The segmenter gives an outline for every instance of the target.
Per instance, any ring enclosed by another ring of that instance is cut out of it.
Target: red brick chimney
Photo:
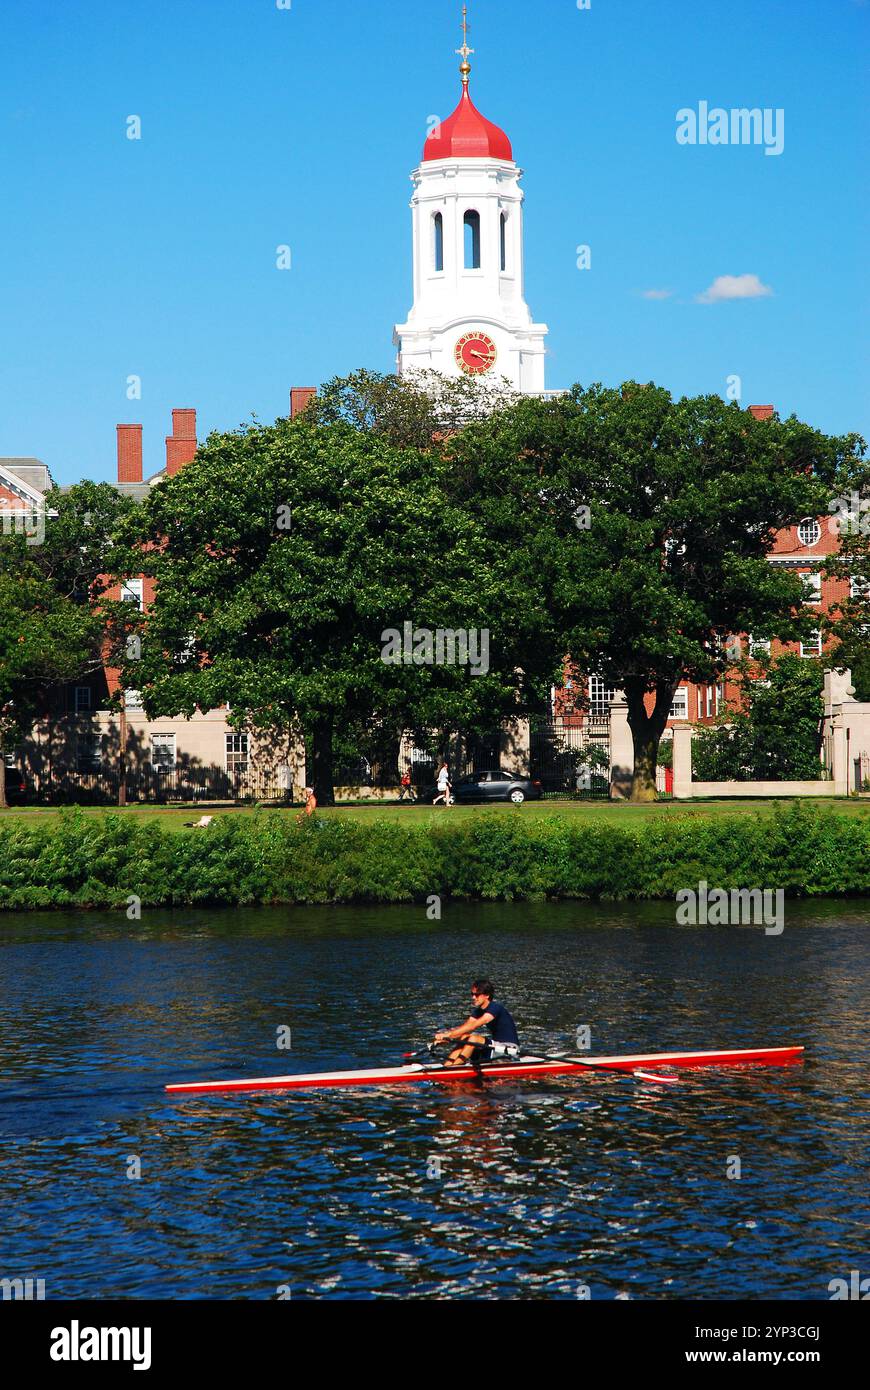
[[[772,405],[753,405],[748,407],[750,413],[758,420],[762,420],[772,418],[776,408]]]
[[[316,394],[316,388],[310,387],[292,388],[290,393],[291,401],[291,407],[290,418],[294,418],[305,409]]]
[[[172,410],[173,426],[173,437],[177,439],[196,439],[196,410],[192,408],[181,408]]]
[[[120,424],[116,426],[117,434],[117,479],[119,483],[134,483],[141,482],[143,478],[142,435],[142,424]]]
[[[173,435],[166,437],[166,471],[168,476],[173,476],[179,472],[182,467],[194,458],[197,446],[196,429],[196,409],[184,408],[186,409],[173,409]]]

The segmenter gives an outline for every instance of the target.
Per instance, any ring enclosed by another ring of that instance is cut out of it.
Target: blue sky
[[[201,434],[287,413],[288,390],[363,366],[393,369],[392,328],[410,308],[410,170],[419,160],[430,115],[447,116],[458,101],[459,0],[293,0],[288,10],[269,0],[77,0],[45,5],[5,0],[0,13],[0,455],[37,455],[61,482],[115,477],[115,423],[144,423],[146,474],[161,468],[172,406],[197,406]],[[743,404],[772,402],[829,432],[869,431],[866,361],[866,195],[862,190],[870,8],[863,0],[592,0],[588,11],[567,0],[470,0],[475,103],[510,134],[526,190],[526,289],[534,317],[550,324],[548,386],[651,378],[677,393],[726,392],[729,376],[741,377]],[[783,154],[768,157],[761,146],[678,146],[675,113],[704,101],[720,107],[783,108]],[[754,276],[769,293],[705,304],[695,300],[723,276]],[[291,246],[292,270],[276,270],[276,246]],[[129,115],[142,117],[142,140],[126,139]],[[142,401],[127,400],[127,378],[141,376]],[[591,246],[591,270],[578,270],[576,247]]]

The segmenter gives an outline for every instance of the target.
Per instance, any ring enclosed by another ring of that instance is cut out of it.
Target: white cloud
[[[753,273],[736,276],[726,275],[716,277],[711,286],[702,293],[695,296],[696,302],[707,304],[739,299],[747,299],[773,295],[772,289],[762,283],[758,276]]]
[[[672,296],[673,291],[668,289],[649,289],[642,292],[643,297],[648,300],[663,300]]]

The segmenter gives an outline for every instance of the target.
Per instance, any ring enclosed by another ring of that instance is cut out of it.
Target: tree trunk
[[[119,717],[119,777],[118,806],[124,808],[127,804],[127,716],[125,698],[122,694]]]
[[[4,746],[2,740],[0,740],[0,809],[8,809],[8,803],[6,793],[6,771]]]
[[[667,723],[677,682],[657,685],[655,693],[655,705],[651,714],[647,714],[644,697],[645,693],[642,682],[626,682],[625,691],[628,708],[628,722],[632,733],[634,756],[634,769],[630,797],[631,802],[649,802],[657,800],[656,774],[659,743]]]
[[[335,806],[333,762],[333,721],[331,716],[324,716],[314,721],[312,732],[312,767],[311,776],[313,789],[319,806]]]

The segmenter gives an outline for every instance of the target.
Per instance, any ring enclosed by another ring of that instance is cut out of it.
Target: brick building
[[[264,778],[276,793],[304,786],[304,752],[295,740],[260,740],[231,728],[226,707],[197,713],[192,717],[147,719],[138,690],[124,691],[127,772],[135,795],[159,796],[162,784],[176,792],[188,789],[192,800],[199,791],[225,791],[228,796],[263,790]],[[86,787],[111,795],[120,764],[121,715],[107,706],[119,694],[120,672],[110,666],[79,682],[54,688],[45,714],[20,747],[5,754],[8,767],[21,773],[29,793]],[[140,500],[193,459],[197,446],[195,409],[172,410],[172,431],[165,441],[165,466],[145,479],[143,469],[143,432],[141,424],[117,425],[117,478],[114,485],[121,494]],[[0,458],[0,519],[6,516],[5,526],[22,528],[26,517],[44,514],[44,495],[53,485],[48,468],[37,459]],[[154,581],[141,573],[108,590],[108,598],[128,600],[145,612],[154,600]],[[292,392],[293,413],[303,408],[314,392],[308,388]]]

